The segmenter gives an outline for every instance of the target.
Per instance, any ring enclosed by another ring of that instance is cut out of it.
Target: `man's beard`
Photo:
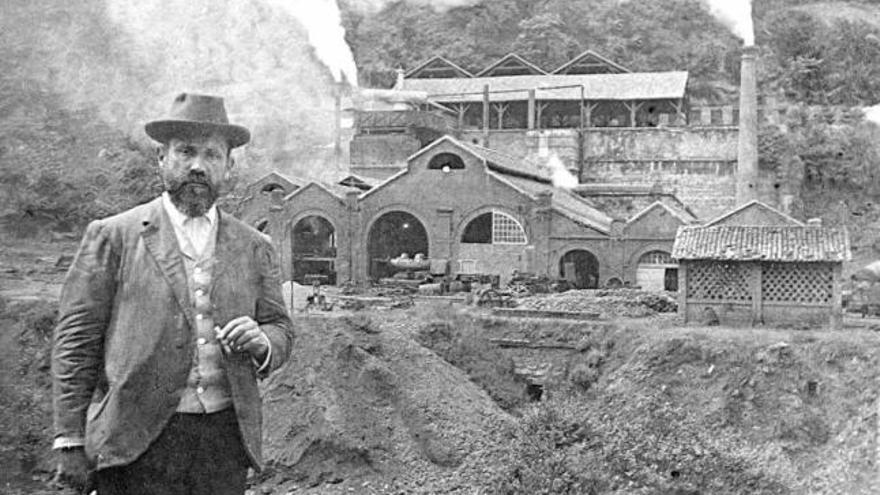
[[[165,177],[165,188],[169,195],[172,203],[181,211],[191,218],[205,215],[218,198],[218,191],[204,174],[188,174],[187,176],[177,179]]]

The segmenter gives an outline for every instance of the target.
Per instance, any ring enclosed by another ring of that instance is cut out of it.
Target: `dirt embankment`
[[[409,311],[375,311],[346,316],[316,316],[296,319],[299,336],[290,364],[264,383],[265,453],[270,469],[255,481],[254,493],[519,493],[876,494],[877,411],[880,394],[880,334],[865,330],[828,331],[678,327],[672,318],[623,319],[602,323],[499,319],[474,309],[432,309],[421,305]],[[55,303],[10,302],[2,310],[0,424],[8,425],[0,436],[4,493],[38,493],[49,475],[48,335]],[[472,350],[486,344],[465,346],[461,340],[495,338],[571,344],[564,349],[545,348],[505,350],[531,353],[529,359],[547,359],[559,372],[549,373],[542,401],[503,409],[492,400],[493,368],[475,363]],[[469,351],[461,369],[442,359]],[[419,342],[438,350],[437,332],[456,344],[433,352]]]

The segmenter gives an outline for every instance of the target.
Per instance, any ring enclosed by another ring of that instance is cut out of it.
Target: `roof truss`
[[[470,78],[475,77],[471,73],[442,56],[436,55],[421,64],[415,68],[406,73],[404,77],[413,79],[418,78],[424,79],[431,78]]]
[[[476,74],[477,77],[501,76],[516,75],[543,75],[547,72],[520,56],[511,52]]]
[[[590,74],[613,73],[626,73],[631,72],[629,69],[603,56],[592,50],[587,50],[553,71],[553,74]]]

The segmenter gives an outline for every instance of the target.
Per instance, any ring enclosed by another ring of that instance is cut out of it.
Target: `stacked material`
[[[517,307],[523,309],[550,311],[597,313],[603,318],[624,317],[643,317],[665,312],[675,312],[677,308],[677,302],[674,294],[665,292],[655,292],[627,289],[615,290],[573,290],[561,293],[536,295],[519,299]]]

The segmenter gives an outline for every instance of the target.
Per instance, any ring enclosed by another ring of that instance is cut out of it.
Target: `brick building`
[[[567,279],[579,287],[589,288],[613,284],[648,284],[656,288],[675,288],[675,267],[669,256],[677,227],[696,221],[688,209],[668,195],[646,191],[619,191],[613,203],[630,205],[626,217],[617,213],[607,198],[599,194],[582,196],[554,186],[547,171],[498,152],[447,135],[414,153],[402,170],[377,185],[352,174],[335,184],[312,182],[297,184],[278,175],[264,177],[252,189],[253,197],[244,202],[243,218],[271,235],[280,252],[285,277],[302,281],[305,274],[319,273],[336,282],[377,280],[393,273],[389,261],[405,253],[448,262],[450,275],[476,273],[499,275],[504,282],[516,270]]]

